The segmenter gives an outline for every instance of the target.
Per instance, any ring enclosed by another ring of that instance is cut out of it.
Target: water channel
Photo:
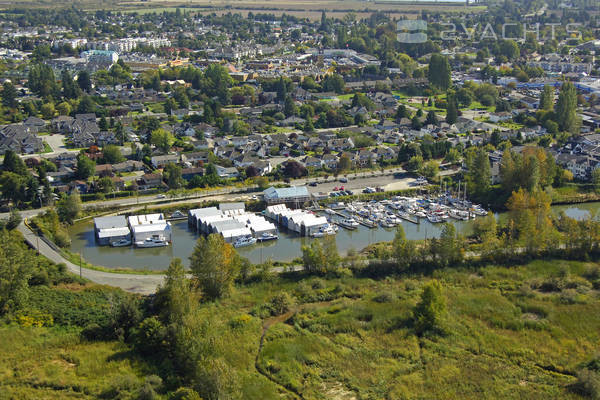
[[[187,229],[187,220],[172,222],[173,234],[173,242],[171,246],[155,248],[145,248],[98,246],[95,241],[92,220],[73,225],[69,231],[72,242],[70,250],[81,254],[85,260],[93,264],[113,268],[127,268],[141,270],[165,270],[173,257],[180,257],[186,265],[198,238],[198,234]],[[315,239],[300,237],[296,233],[280,231],[278,240],[253,245],[237,249],[240,254],[256,264],[269,259],[276,261],[288,261],[301,256],[301,246]],[[373,243],[393,240],[395,228],[385,229],[381,227],[370,229],[361,225],[358,229],[352,231],[341,228],[336,236],[337,246],[341,253],[345,253],[352,248],[359,250]],[[402,224],[408,239],[420,239],[438,237],[442,228],[441,224],[432,224],[423,219],[419,225],[404,221]],[[573,205],[552,206],[552,210],[557,213],[563,210],[569,217],[580,218],[588,216],[590,211],[599,210],[600,202]],[[467,235],[471,230],[473,225],[472,221],[452,221],[459,231]],[[500,220],[506,218],[506,214],[498,214]]]

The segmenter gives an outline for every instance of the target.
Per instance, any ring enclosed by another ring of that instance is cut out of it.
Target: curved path
[[[152,275],[121,273],[114,273],[83,268],[67,260],[33,232],[22,222],[17,228],[22,234],[25,240],[32,248],[36,249],[39,253],[55,263],[62,263],[66,264],[68,270],[74,274],[79,275],[96,283],[118,287],[126,291],[145,295],[154,293],[158,286],[164,281],[164,275]]]

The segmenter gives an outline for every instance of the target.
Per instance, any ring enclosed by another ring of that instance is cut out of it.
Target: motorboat
[[[251,236],[244,236],[246,237],[241,237],[235,240],[236,241],[232,244],[235,248],[248,246],[251,245],[255,244],[257,241],[257,239]]]
[[[485,216],[489,213],[487,211],[480,206],[478,205],[476,205],[472,207],[471,211],[475,214],[479,216]]]
[[[267,241],[274,240],[278,239],[278,235],[266,232],[265,232],[258,236],[257,239],[260,243],[261,242]]]
[[[185,218],[187,216],[184,213],[179,210],[177,210],[171,214],[170,218],[175,219],[181,218]]]
[[[427,218],[430,223],[439,223],[443,222],[443,220],[440,216],[433,214],[429,214],[428,213]]]
[[[354,229],[358,228],[359,224],[354,218],[350,217],[349,218],[345,218],[338,221],[338,224],[345,228],[353,230]]]
[[[133,243],[132,242],[131,240],[126,238],[119,239],[121,240],[111,242],[110,245],[113,247],[124,247],[129,246]]]
[[[135,244],[136,247],[142,248],[163,247],[168,245],[169,243],[164,236],[156,235],[152,235],[154,236],[144,239],[146,240],[140,241],[136,241]]]

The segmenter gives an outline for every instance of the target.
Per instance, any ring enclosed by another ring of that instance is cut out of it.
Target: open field
[[[9,2],[0,2],[0,8],[6,8],[23,6],[38,8],[69,6],[75,5],[86,10],[106,9],[142,13],[172,11],[177,7],[193,12],[222,14],[231,12],[246,15],[250,12],[257,13],[270,13],[278,16],[284,13],[298,17],[305,17],[315,20],[320,19],[322,10],[328,12],[330,17],[342,18],[347,13],[354,12],[357,18],[364,18],[377,11],[386,13],[390,18],[415,18],[423,10],[429,10],[439,12],[449,12],[464,13],[467,8],[469,12],[480,12],[485,10],[486,6],[470,6],[449,2],[429,2],[419,3],[398,1],[394,2],[375,2],[331,0],[322,1],[312,0],[305,0],[298,2],[290,0],[280,0],[272,2],[267,2],[263,0],[242,0],[238,1],[226,0],[222,1],[204,0],[192,0],[188,1],[174,0],[136,1],[108,1],[100,3],[89,0],[70,2],[61,1],[53,2],[42,0],[18,0]]]
[[[600,332],[598,263],[546,260],[513,267],[492,266],[438,271],[429,276],[414,274],[377,280],[353,277],[325,278],[273,277],[265,281],[236,287],[231,296],[217,303],[197,306],[210,327],[207,338],[229,370],[231,379],[237,382],[240,398],[371,399],[455,398],[470,399],[525,398],[582,399],[573,389],[577,371],[600,350]],[[122,384],[124,378],[139,384],[148,375],[161,373],[157,361],[145,360],[134,354],[126,344],[115,342],[87,342],[79,338],[76,328],[29,328],[0,325],[0,378],[2,392],[20,398],[97,398]],[[412,311],[425,284],[433,277],[441,282],[448,307],[441,334],[417,336],[412,327]],[[72,302],[91,302],[92,308],[103,307],[105,300],[93,291],[66,295],[67,302],[59,302],[59,294],[51,296],[43,289],[29,301],[43,312],[58,313],[55,321],[65,323],[74,318]],[[270,299],[281,291],[291,294],[292,302],[288,309],[274,315]]]

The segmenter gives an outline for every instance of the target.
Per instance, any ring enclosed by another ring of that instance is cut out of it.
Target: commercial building
[[[306,186],[294,186],[286,188],[280,188],[270,187],[263,192],[265,202],[270,205],[275,204],[286,204],[298,208],[311,199],[311,196]]]
[[[170,223],[165,218],[163,213],[157,214],[137,215],[128,217],[128,223],[132,233],[134,242],[147,240],[146,239],[159,236],[164,237],[165,240],[170,242],[172,239],[172,228]]]
[[[112,242],[118,241],[122,239],[127,239],[128,241],[131,237],[131,233],[126,218],[123,216],[111,216],[107,217],[100,217],[94,218],[94,229],[96,240],[99,245],[108,245]]]

